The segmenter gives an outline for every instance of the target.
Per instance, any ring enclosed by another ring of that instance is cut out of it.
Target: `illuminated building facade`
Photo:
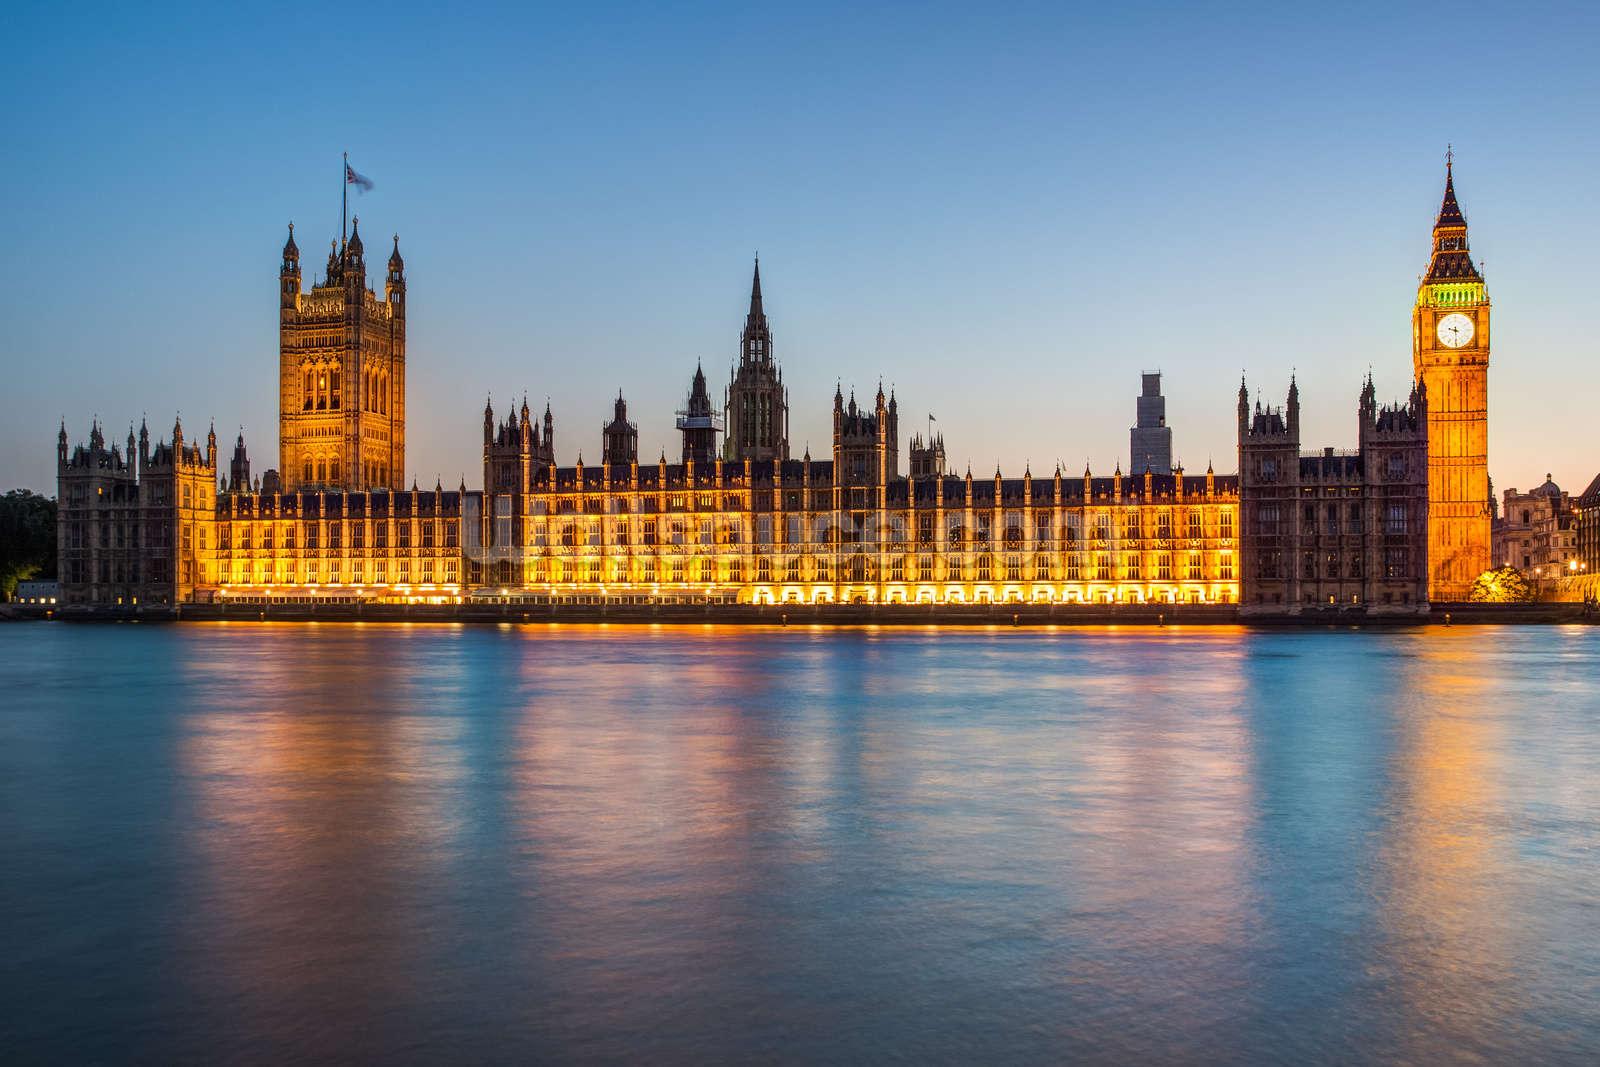
[[[356,219],[347,242],[330,250],[324,278],[303,293],[299,255],[291,224],[280,267],[279,472],[285,489],[319,488],[355,490],[403,489],[405,462],[405,276],[397,236],[389,260],[382,300],[368,287],[363,244]]]
[[[1205,475],[1082,476],[956,477],[936,471],[910,478],[899,473],[896,402],[880,390],[871,409],[835,393],[833,460],[698,460],[692,451],[680,464],[527,465],[528,480],[464,497],[465,583],[481,597],[536,603],[603,600],[730,603],[1095,603],[1237,603],[1237,479]]]
[[[1414,387],[1406,403],[1379,408],[1370,375],[1358,400],[1358,450],[1301,452],[1299,389],[1292,379],[1284,408],[1250,404],[1248,390],[1241,381],[1237,411],[1241,513],[1241,559],[1244,587],[1242,614],[1296,614],[1338,610],[1370,614],[1426,614],[1428,610],[1428,439],[1427,398],[1422,387]]]
[[[1447,177],[1443,201],[1433,229],[1433,247],[1428,269],[1419,287],[1413,314],[1414,375],[1426,387],[1429,427],[1429,594],[1436,601],[1466,601],[1474,580],[1491,566],[1491,495],[1487,467],[1487,377],[1490,349],[1490,304],[1483,277],[1471,259],[1466,224],[1453,187],[1452,165],[1447,161]]]
[[[949,472],[941,434],[911,437],[902,471],[898,398],[880,388],[870,406],[834,393],[832,456],[789,457],[787,392],[777,367],[757,269],[722,410],[697,366],[677,422],[683,445],[676,461],[641,462],[637,429],[620,394],[600,433],[599,463],[560,465],[549,404],[537,419],[525,401],[501,420],[484,407],[482,489],[405,489],[405,274],[396,241],[381,301],[367,285],[360,234],[330,253],[325,279],[304,292],[292,230],[280,270],[280,467],[253,480],[242,434],[220,489],[214,436],[204,450],[185,444],[177,426],[172,445],[107,447],[96,424],[88,446],[68,455],[64,427],[59,442],[63,602],[173,604],[194,600],[516,602],[1240,604],[1246,613],[1301,613],[1312,607],[1396,614],[1427,612],[1430,580],[1472,572],[1480,507],[1485,565],[1489,541],[1483,426],[1488,310],[1449,177],[1429,275],[1419,293],[1415,321],[1417,384],[1408,402],[1379,410],[1370,379],[1360,395],[1358,451],[1300,454],[1298,388],[1282,410],[1250,406],[1240,386],[1239,475],[1189,474],[1172,462],[1158,378],[1148,375],[1131,444],[1145,469],[1129,472],[976,477]],[[1440,537],[1455,555],[1451,568],[1428,567]],[[1449,522],[1433,521],[1441,499]]]

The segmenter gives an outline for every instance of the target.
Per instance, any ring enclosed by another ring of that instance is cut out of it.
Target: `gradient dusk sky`
[[[340,151],[377,186],[352,202],[380,278],[390,234],[398,230],[409,273],[408,477],[478,486],[483,399],[553,404],[560,462],[599,459],[601,425],[620,386],[648,457],[678,449],[670,425],[699,359],[720,397],[746,309],[752,254],[760,251],[766,304],[790,395],[792,452],[828,453],[835,381],[869,399],[880,379],[898,389],[905,438],[936,413],[953,465],[977,472],[1125,467],[1140,369],[1162,369],[1176,453],[1191,470],[1236,469],[1233,410],[1241,370],[1277,404],[1298,372],[1306,447],[1354,447],[1357,392],[1370,366],[1382,401],[1405,396],[1411,379],[1410,312],[1453,142],[1457,187],[1494,304],[1489,465],[1497,490],[1555,479],[1575,493],[1600,469],[1595,271],[1600,163],[1600,6],[1379,4],[1165,9],[1138,5],[641,5],[636,7],[204,5],[189,9],[50,4],[9,9],[4,192],[11,211],[0,303],[7,405],[0,427],[0,484],[53,492],[56,424],[83,441],[96,413],[116,441],[143,415],[165,437],[178,410],[192,436],[214,418],[224,452],[242,426],[257,473],[276,464],[277,264],[290,219],[311,274],[338,230]]]

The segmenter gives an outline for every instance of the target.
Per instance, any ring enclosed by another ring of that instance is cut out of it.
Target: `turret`
[[[150,448],[149,433],[146,420],[141,419],[139,434],[139,467],[141,472],[149,462]]]
[[[1286,408],[1286,420],[1289,433],[1298,441],[1299,437],[1299,416],[1300,412],[1299,395],[1296,379],[1292,373]]]
[[[633,464],[637,457],[637,429],[627,418],[627,406],[620,389],[614,405],[613,421],[603,427],[603,462],[608,472],[612,464]]]
[[[206,462],[208,466],[214,469],[216,467],[217,455],[216,436],[213,420],[208,430],[206,456]]]
[[[236,490],[247,488],[251,483],[250,467],[245,444],[241,430],[236,440],[229,471],[229,484]]]
[[[492,398],[487,398],[484,413],[483,431],[484,443],[486,447],[492,443],[494,434],[494,421],[492,405]]]
[[[280,273],[280,307],[286,309],[297,308],[301,289],[301,272],[298,248],[294,239],[294,227],[291,221],[288,225],[288,237],[283,249]]]
[[[542,446],[546,452],[550,462],[554,464],[553,427],[553,418],[548,400],[543,416],[543,433]]]
[[[63,416],[58,434],[58,467],[64,467],[67,461],[69,444]],[[130,430],[130,458],[132,454],[131,428]]]
[[[393,250],[389,258],[385,289],[385,298],[397,314],[403,314],[405,291],[404,262],[398,248],[398,234],[394,234]]]
[[[1242,374],[1238,395],[1237,414],[1238,437],[1242,441],[1248,433],[1250,417],[1249,397],[1248,390],[1244,375]]]
[[[364,245],[358,231],[359,217],[354,217],[351,223],[351,231],[343,259],[344,277],[347,282],[353,282],[358,288],[365,285]]]
[[[717,454],[717,435],[722,428],[721,421],[713,412],[702,367],[698,364],[685,405],[678,413],[676,425],[682,436],[682,458],[684,463],[711,463]]]

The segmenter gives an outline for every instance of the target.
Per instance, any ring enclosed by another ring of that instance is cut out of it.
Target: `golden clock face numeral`
[[[1443,316],[1438,322],[1436,332],[1440,343],[1449,348],[1461,348],[1472,341],[1475,331],[1473,320],[1467,315],[1457,312]]]

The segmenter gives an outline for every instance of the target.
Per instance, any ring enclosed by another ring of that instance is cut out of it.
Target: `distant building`
[[[1142,393],[1136,400],[1136,425],[1130,429],[1130,474],[1138,475],[1149,469],[1154,474],[1166,475],[1172,473],[1172,430],[1165,423],[1165,399],[1161,392],[1161,375],[1159,371],[1142,373]]]
[[[1497,566],[1514,566],[1534,581],[1558,579],[1576,570],[1579,557],[1577,515],[1573,499],[1548,477],[1544,483],[1526,494],[1514,488],[1504,491],[1500,514],[1492,528],[1492,565]]]
[[[17,583],[14,595],[14,602],[27,605],[42,606],[54,606],[60,601],[60,583],[56,580],[21,580]]]
[[[1299,392],[1292,378],[1285,408],[1250,407],[1248,391],[1241,381],[1238,400],[1241,608],[1243,614],[1298,614],[1341,611],[1371,614],[1426,614],[1429,610],[1427,575],[1428,525],[1427,401],[1422,386],[1414,387],[1407,403],[1379,409],[1370,376],[1362,389],[1358,406],[1358,449],[1353,452],[1301,452]]]

